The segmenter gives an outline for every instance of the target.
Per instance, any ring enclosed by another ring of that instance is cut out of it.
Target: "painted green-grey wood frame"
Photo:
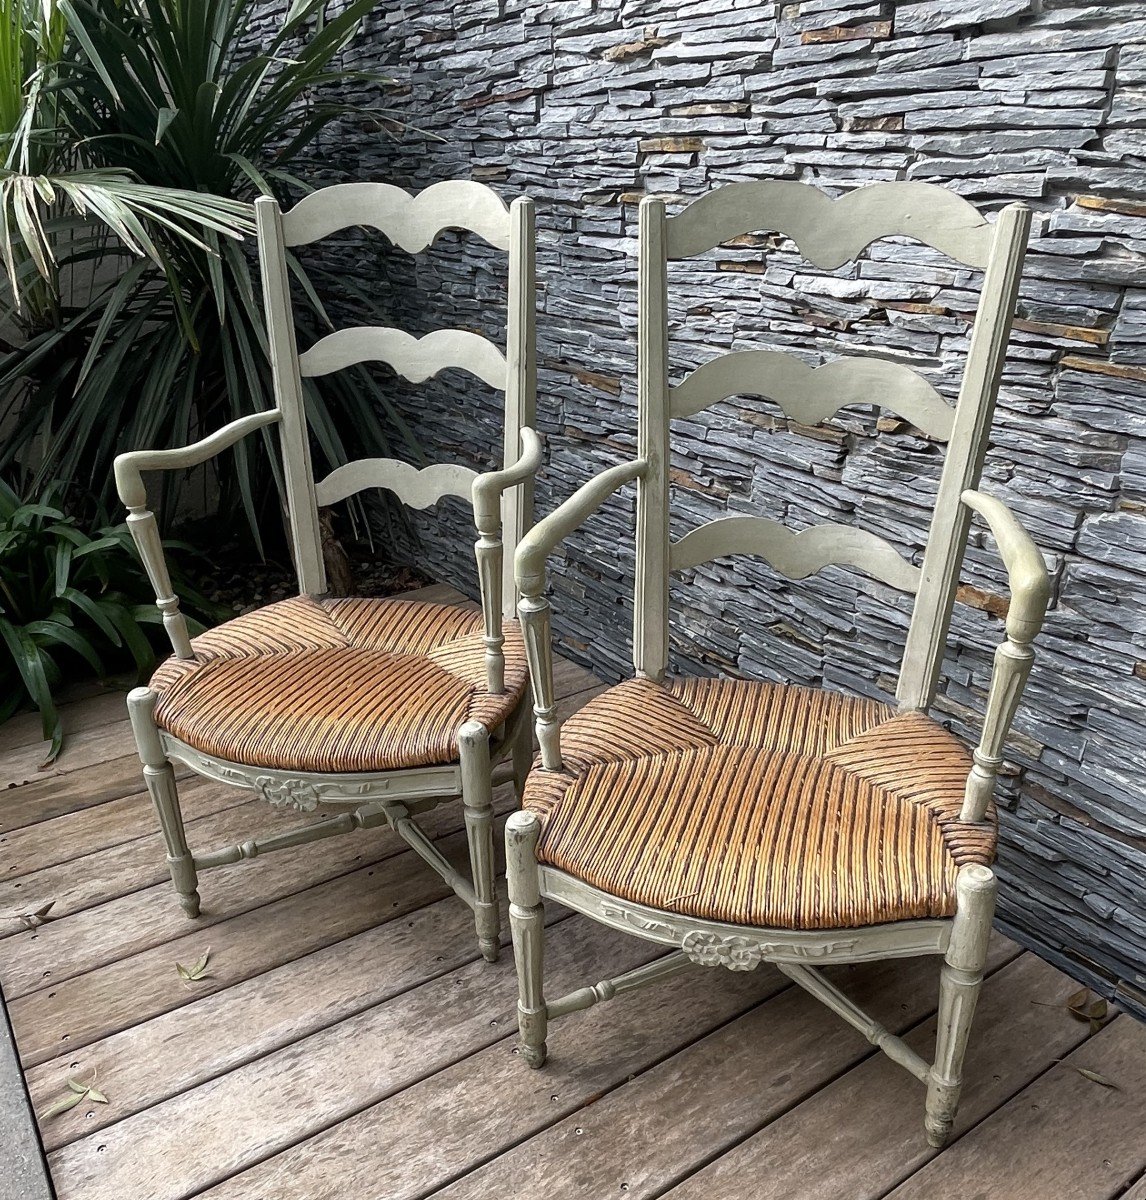
[[[318,509],[369,487],[387,488],[406,504],[423,509],[447,495],[471,500],[478,534],[475,551],[482,604],[487,681],[492,692],[504,692],[503,621],[514,613],[513,554],[531,522],[533,477],[541,462],[541,443],[536,433],[535,234],[533,204],[524,196],[507,205],[494,191],[474,181],[435,184],[416,196],[382,183],[342,184],[311,193],[285,214],[269,196],[254,204],[276,408],[239,419],[188,448],[120,454],[115,465],[117,487],[176,657],[196,657],[170,578],[154,514],[149,510],[142,471],[192,468],[270,424],[279,429],[291,540],[301,595],[321,596],[327,591]],[[499,920],[494,885],[492,788],[511,777],[520,794],[532,749],[528,699],[496,730],[470,720],[458,729],[459,760],[454,764],[405,770],[337,775],[271,770],[223,760],[191,747],[156,725],[156,691],[138,687],[127,700],[145,778],[165,837],[170,871],[184,911],[192,918],[200,913],[199,872],[346,832],[387,824],[474,910],[480,950],[492,962],[499,952]],[[363,327],[337,330],[299,354],[291,308],[286,249],[313,242],[348,226],[372,226],[412,254],[425,248],[446,228],[469,230],[509,255],[506,351],[470,331],[438,330],[418,340],[400,330]],[[450,366],[466,370],[505,393],[502,467],[482,474],[452,463],[418,469],[396,459],[363,459],[340,466],[323,480],[313,478],[302,380],[364,361],[382,361],[416,383]],[[254,791],[275,806],[309,812],[321,806],[346,806],[351,810],[284,832],[208,852],[192,852],[187,843],[171,760],[181,761],[203,776]],[[462,800],[473,877],[467,879],[445,859],[412,819],[416,814],[456,797]]]
[[[875,184],[833,201],[814,187],[790,182],[737,183],[711,192],[670,218],[662,198],[645,198],[639,217],[638,456],[591,479],[525,536],[515,555],[520,611],[531,672],[542,771],[561,769],[560,727],[556,717],[545,562],[557,545],[609,497],[631,481],[637,484],[633,655],[637,675],[660,681],[668,668],[669,573],[727,554],[758,553],[788,578],[802,578],[830,564],[849,565],[916,596],[897,695],[900,708],[926,711],[933,700],[972,513],[986,520],[1008,572],[1011,594],[1005,640],[997,652],[982,736],[974,755],[960,820],[984,821],[1008,730],[1034,657],[1030,645],[1040,628],[1050,594],[1042,554],[1001,501],[977,492],[1031,219],[1025,205],[1010,205],[991,224],[966,200],[937,186],[913,183]],[[519,1014],[523,1058],[534,1067],[544,1063],[548,1021],[695,964],[746,970],[768,961],[843,1017],[926,1086],[926,1136],[937,1147],[949,1137],[961,1086],[962,1064],[985,961],[996,891],[995,875],[987,866],[967,865],[958,872],[955,917],[821,931],[741,927],[635,904],[537,861],[540,820],[529,811],[512,814],[506,830],[511,925],[520,985]],[[759,350],[725,355],[701,366],[676,387],[669,386],[667,264],[760,229],[786,233],[813,264],[834,270],[880,237],[906,234],[986,273],[960,395],[954,409],[914,371],[882,360],[841,358],[812,370],[790,354]],[[878,401],[949,445],[922,567],[916,567],[883,538],[843,525],[820,525],[794,534],[775,521],[743,515],[709,522],[672,543],[669,530],[669,422],[734,394],[767,395],[797,422],[819,422],[849,403]],[[823,964],[918,955],[942,955],[937,1046],[930,1063],[858,1008],[818,970]],[[543,990],[543,897],[549,897],[606,924],[673,948],[673,953],[647,966],[549,1001]]]

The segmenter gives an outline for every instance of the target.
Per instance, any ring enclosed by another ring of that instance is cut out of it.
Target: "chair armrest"
[[[520,431],[520,439],[523,449],[521,455],[515,463],[501,470],[488,472],[477,476],[472,482],[472,495],[476,526],[480,532],[500,527],[501,521],[500,499],[503,493],[510,488],[524,482],[536,473],[540,467],[542,459],[542,440],[532,428],[524,427]]]
[[[118,455],[113,463],[117,491],[123,504],[130,509],[143,507],[146,503],[146,492],[140,475],[144,471],[189,468],[208,460],[257,429],[281,421],[281,413],[275,409],[238,418],[200,441],[184,447],[162,450],[133,451]]]
[[[113,465],[118,495],[128,510],[127,524],[156,596],[156,606],[161,612],[164,626],[176,657],[186,659],[195,657],[186,624],[173,588],[154,514],[147,507],[146,490],[142,480],[142,471],[188,468],[202,463],[256,430],[281,420],[281,414],[277,409],[241,417],[198,442],[177,449],[127,452],[117,456]]]
[[[538,595],[545,587],[545,562],[557,545],[602,505],[607,498],[627,483],[643,475],[646,467],[645,459],[636,459],[606,470],[589,480],[528,532],[522,540],[515,555],[515,575],[519,590],[525,595]]]
[[[1011,596],[1006,622],[1007,639],[996,650],[980,745],[973,752],[974,764],[967,781],[960,820],[982,822],[992,797],[1006,739],[1035,658],[1030,644],[1041,629],[1050,595],[1050,581],[1042,555],[1013,512],[999,499],[974,490],[963,491],[961,501],[984,519],[994,537],[1008,574]]]
[[[1040,630],[1050,595],[1050,580],[1041,553],[1014,513],[999,499],[979,491],[967,490],[962,493],[961,500],[968,507],[982,516],[994,537],[1008,574],[1011,596],[1007,619],[1008,635],[1023,642],[1030,642]]]
[[[646,461],[638,459],[607,469],[586,483],[525,535],[518,547],[515,557],[515,576],[521,596],[519,610],[534,699],[535,725],[543,769],[560,770],[562,765],[553,676],[553,664],[549,602],[543,594],[546,580],[545,561],[554,548],[623,485],[645,474]]]
[[[520,485],[535,475],[542,462],[542,445],[540,437],[532,428],[524,427],[520,429],[520,440],[523,450],[517,461],[508,467],[476,476],[470,484],[475,523],[479,536],[475,546],[483,616],[485,659],[488,690],[495,695],[504,692],[503,576],[504,548],[502,538],[502,495],[509,488]]]

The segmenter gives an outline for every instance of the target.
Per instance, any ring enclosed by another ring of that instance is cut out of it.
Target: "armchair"
[[[205,870],[342,833],[386,824],[473,909],[480,951],[491,962],[499,952],[499,920],[493,880],[492,795],[495,773],[509,767],[520,794],[531,751],[524,652],[513,613],[512,553],[530,522],[533,476],[541,462],[541,442],[533,429],[536,382],[534,334],[534,231],[532,202],[522,197],[509,206],[478,182],[447,182],[413,196],[393,186],[371,183],[339,185],[311,193],[285,215],[269,196],[255,202],[276,408],[246,416],[190,447],[122,454],[114,471],[132,534],[152,583],[173,651],[146,686],[130,692],[128,706],[146,781],[163,830],[173,882],[187,916],[199,915],[198,875]],[[245,614],[191,640],[174,594],[142,472],[194,466],[272,424],[280,431],[286,496],[299,596]],[[397,329],[353,328],[334,331],[300,354],[295,345],[285,251],[354,224],[374,227],[411,254],[423,249],[445,228],[468,229],[510,255],[506,352],[473,332],[441,329],[418,340]],[[417,383],[448,367],[462,368],[505,393],[503,467],[483,474],[449,463],[416,469],[395,459],[366,459],[348,463],[317,481],[311,468],[302,380],[366,361],[382,362]],[[405,504],[422,509],[450,495],[472,502],[478,534],[475,549],[483,613],[415,601],[327,597],[317,510],[372,486],[386,488]],[[309,813],[320,807],[345,809],[295,829],[208,851],[191,850],[184,828],[171,760],[181,761],[203,776],[254,791],[275,806]],[[462,801],[472,869],[469,879],[444,858],[413,819],[420,813],[456,797]]]
[[[511,926],[518,971],[521,1054],[531,1067],[544,1064],[549,1022],[696,964],[748,971],[767,961],[841,1016],[926,1086],[926,1137],[937,1147],[950,1135],[994,907],[996,824],[992,796],[1005,738],[1029,671],[1050,590],[1046,569],[1033,543],[1001,501],[977,491],[1031,218],[1023,205],[1011,205],[991,225],[965,200],[930,184],[890,183],[863,188],[834,202],[806,184],[752,182],[717,189],[670,217],[661,198],[644,199],[639,217],[638,458],[599,474],[527,533],[515,552],[521,614],[541,752],[506,831]],[[839,358],[814,370],[785,352],[751,349],[703,364],[675,388],[668,385],[667,263],[761,229],[783,232],[819,267],[837,268],[878,237],[905,233],[986,274],[962,387],[955,407],[908,367],[879,358]],[[671,422],[731,395],[766,395],[800,424],[816,423],[856,401],[887,406],[948,447],[923,563],[917,567],[884,539],[847,525],[820,525],[793,534],[779,522],[751,516],[726,516],[670,540],[668,466]],[[915,596],[895,706],[810,688],[668,674],[669,574],[715,558],[745,553],[763,556],[779,574],[799,580],[831,564],[849,566]],[[631,481],[637,485],[634,678],[604,692],[559,727],[555,714],[544,560],[610,494]],[[1011,578],[1007,638],[997,652],[982,738],[973,755],[929,716],[973,512],[987,520]],[[830,964],[919,955],[941,955],[938,1039],[932,1063],[857,1007],[819,968]],[[543,989],[544,898],[672,950],[651,964],[550,1000]]]

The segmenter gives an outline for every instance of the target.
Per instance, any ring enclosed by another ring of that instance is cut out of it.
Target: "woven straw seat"
[[[505,626],[505,692],[488,692],[481,614],[450,606],[406,601],[360,598],[316,600],[303,596],[275,603],[230,621],[194,639],[195,660],[170,658],[159,667],[149,686],[160,695],[155,718],[160,727],[205,754],[250,766],[321,773],[374,772],[458,762],[457,731],[464,722],[476,719],[492,731],[511,715],[524,693],[527,663],[516,624]]]
[[[992,862],[996,840],[994,811],[979,825],[958,821],[971,758],[957,740],[925,715],[826,691],[732,680],[684,679],[659,685],[643,680],[628,681],[596,698],[562,726],[562,771],[533,771],[527,784],[523,806],[542,820],[538,859],[622,899],[697,917],[760,927],[806,929],[855,927],[904,919],[949,917],[956,911],[955,875],[962,864]]]

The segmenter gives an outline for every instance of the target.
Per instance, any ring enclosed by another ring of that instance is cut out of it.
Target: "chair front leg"
[[[518,1014],[521,1056],[530,1067],[540,1068],[546,1060],[547,1010],[543,992],[544,934],[544,910],[541,902],[536,849],[541,825],[534,813],[516,812],[511,815],[506,826],[506,856],[512,938],[519,986]]]
[[[130,719],[143,768],[145,783],[155,807],[166,843],[169,869],[183,909],[189,918],[197,918],[200,912],[200,898],[197,888],[197,874],[193,857],[187,844],[173,768],[163,749],[154,716],[158,695],[152,689],[142,687],[131,690],[127,699]]]
[[[972,1021],[982,983],[995,904],[997,885],[993,872],[983,865],[967,865],[959,871],[957,882],[957,909],[941,975],[936,1054],[928,1082],[925,1125],[928,1143],[937,1148],[944,1147],[950,1135],[962,1088],[962,1069]]]
[[[488,730],[478,721],[467,721],[460,729],[458,738],[460,754],[463,805],[475,897],[474,904],[475,921],[479,947],[484,958],[490,962],[496,961],[499,954],[499,914],[494,882],[495,874],[493,838],[492,782]]]

